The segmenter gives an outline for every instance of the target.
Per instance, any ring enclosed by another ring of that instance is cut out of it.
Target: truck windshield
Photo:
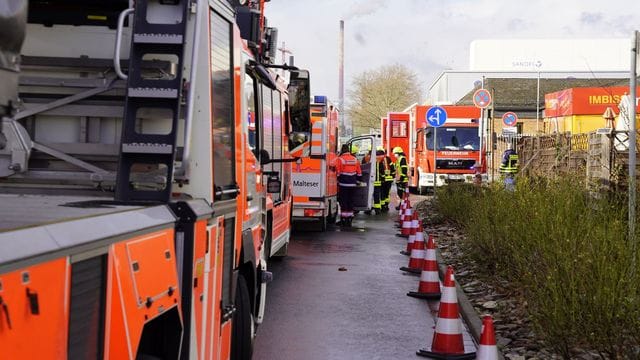
[[[437,134],[437,150],[441,151],[442,150],[465,150],[470,151],[479,149],[479,142],[478,129],[474,127],[443,127],[438,129]],[[427,148],[430,150],[434,150],[433,132],[433,128],[427,128],[425,132]]]

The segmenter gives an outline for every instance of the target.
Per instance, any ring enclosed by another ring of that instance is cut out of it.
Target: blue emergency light
[[[319,104],[326,104],[327,102],[327,97],[325,96],[320,95],[316,95],[315,97],[314,95],[314,103]]]

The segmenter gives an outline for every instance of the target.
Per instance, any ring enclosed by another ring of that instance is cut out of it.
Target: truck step
[[[132,154],[171,154],[173,151],[173,147],[171,144],[149,143],[122,143],[122,152]]]
[[[174,34],[152,33],[138,33],[134,34],[133,41],[139,44],[183,44],[183,36],[180,34]]]
[[[172,99],[177,98],[178,94],[178,89],[170,88],[141,88],[128,88],[128,96],[138,98],[165,98]]]

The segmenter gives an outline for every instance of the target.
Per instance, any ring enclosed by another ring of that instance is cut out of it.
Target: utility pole
[[[277,49],[277,50],[281,52],[282,58],[282,65],[286,65],[286,55],[288,54],[292,54],[292,51],[285,46],[285,42],[283,40],[282,45],[282,46]],[[282,70],[281,71],[284,75],[284,70]]]
[[[636,116],[637,96],[636,92],[637,82],[637,75],[638,39],[638,31],[634,31],[632,36],[631,53],[630,86],[629,105],[630,105],[629,114],[630,127],[629,134],[629,208],[628,212],[629,232],[629,239],[631,247],[633,263],[632,271],[635,271],[637,246],[635,237],[636,217],[636,126]]]

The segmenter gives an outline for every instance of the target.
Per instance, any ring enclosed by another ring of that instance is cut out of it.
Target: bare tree
[[[400,64],[393,64],[380,67],[374,70],[362,72],[354,77],[351,87],[347,94],[348,98],[347,114],[352,121],[354,134],[368,133],[369,128],[380,128],[380,118],[386,116],[387,112],[401,111],[410,105],[421,100],[421,85],[415,72]]]

